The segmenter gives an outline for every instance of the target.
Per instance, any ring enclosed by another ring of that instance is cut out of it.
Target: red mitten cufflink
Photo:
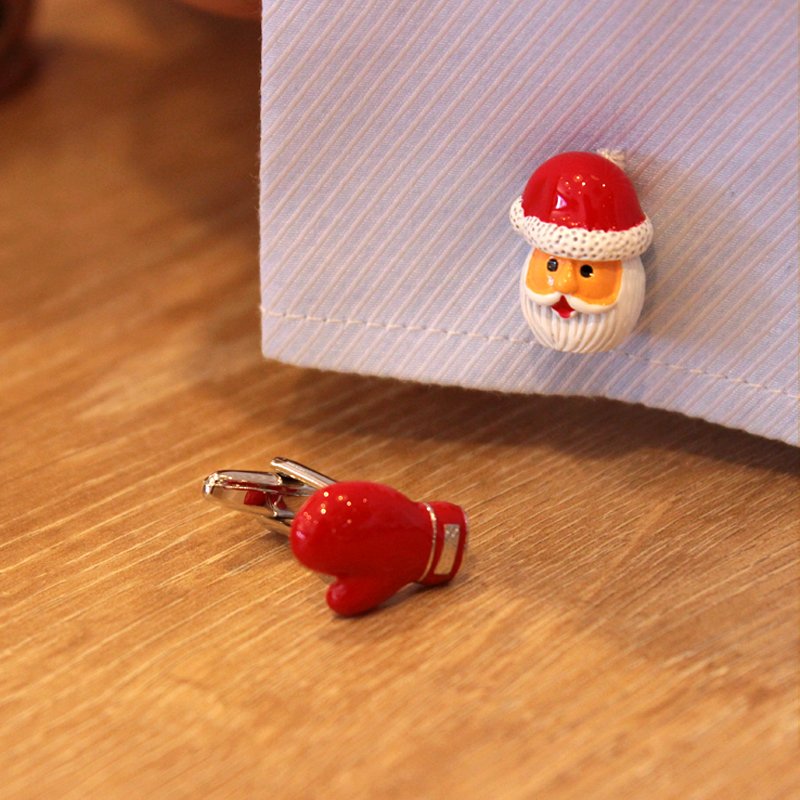
[[[467,535],[467,522],[463,509],[446,501],[414,502],[392,487],[370,482],[337,482],[296,462],[277,457],[270,463],[276,472],[219,471],[204,480],[203,492],[206,497],[238,509],[259,514],[273,530],[289,535],[292,551],[298,560],[313,571],[333,578],[326,595],[328,605],[340,615],[356,615],[375,608],[411,582],[428,586],[446,583],[457,574],[463,558]]]

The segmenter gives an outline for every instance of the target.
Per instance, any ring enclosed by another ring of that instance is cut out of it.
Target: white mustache
[[[526,283],[527,261],[520,271],[520,294],[523,313],[527,322],[537,341],[542,345],[564,352],[580,353],[599,352],[611,349],[623,342],[635,327],[644,299],[646,278],[641,260],[637,258],[623,261],[624,270],[616,304],[612,306],[591,306],[558,292],[539,295],[529,290]],[[571,315],[568,319],[551,312],[550,307],[563,295],[576,310],[586,309],[585,313]]]
[[[533,292],[526,284],[525,288],[527,295],[532,301],[539,305],[546,306],[551,306],[558,302],[562,296],[566,298],[570,306],[575,310],[582,313],[591,314],[601,314],[610,311],[616,306],[618,297],[612,304],[602,305],[588,303],[572,295],[558,292],[543,294]]]

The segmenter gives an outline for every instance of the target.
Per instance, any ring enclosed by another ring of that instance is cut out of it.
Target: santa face
[[[539,343],[557,350],[582,353],[609,350],[625,339],[636,325],[643,304],[645,289],[645,273],[639,256],[619,261],[588,261],[560,257],[535,249],[523,266],[520,282],[522,308],[529,325]]]

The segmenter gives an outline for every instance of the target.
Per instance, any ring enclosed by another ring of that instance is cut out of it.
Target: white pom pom
[[[626,157],[624,149],[604,149],[597,149],[595,152],[599,155],[609,160],[624,171],[626,170]]]

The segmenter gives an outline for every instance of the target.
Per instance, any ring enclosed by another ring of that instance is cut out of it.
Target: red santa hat
[[[532,246],[554,256],[599,261],[622,260],[640,255],[649,247],[653,236],[652,224],[640,207],[634,187],[624,171],[624,156],[621,151],[600,151],[596,153],[579,151],[562,153],[551,158],[539,166],[531,176],[522,195],[514,202],[510,210],[510,219],[513,226]]]

